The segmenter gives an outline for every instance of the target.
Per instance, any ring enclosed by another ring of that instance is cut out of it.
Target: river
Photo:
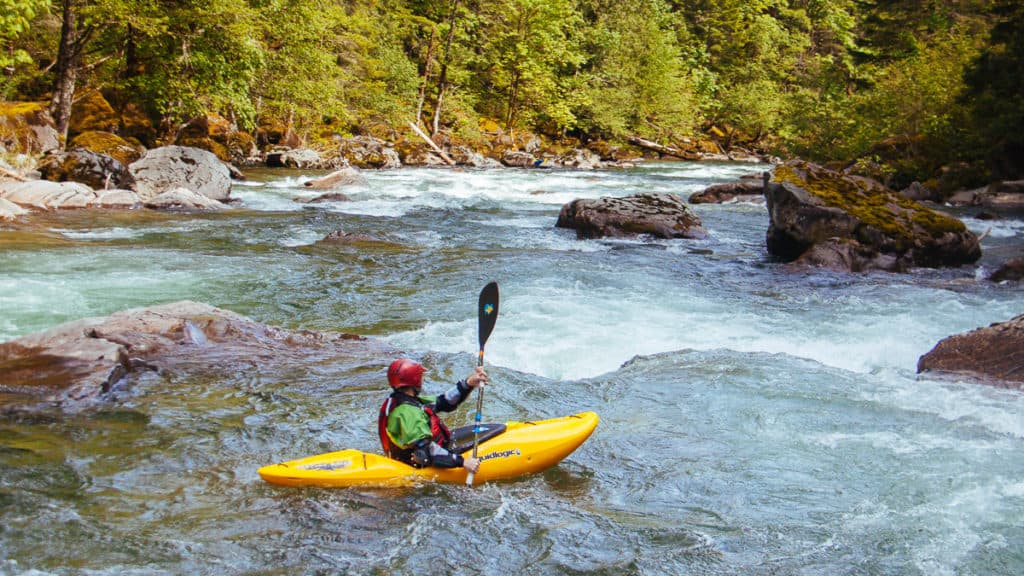
[[[1024,244],[1024,220],[982,220],[972,211],[953,212],[983,238],[983,261],[971,268],[857,275],[790,271],[766,254],[767,211],[756,202],[695,206],[710,240],[576,240],[574,232],[553,227],[561,205],[573,199],[656,191],[684,195],[764,169],[750,164],[648,163],[622,172],[404,169],[366,173],[368,185],[347,190],[350,201],[311,205],[293,201],[316,195],[301,185],[316,173],[257,170],[233,189],[240,205],[223,214],[65,212],[34,217],[44,230],[27,234],[0,227],[0,342],[83,317],[189,298],[287,328],[354,332],[385,341],[426,363],[426,388],[438,392],[476,366],[476,294],[491,279],[501,286],[501,312],[485,354],[490,375],[484,420],[534,420],[593,409],[602,419],[593,436],[559,466],[531,477],[474,487],[430,485],[407,489],[295,489],[266,485],[255,472],[263,464],[346,447],[377,451],[376,412],[386,393],[384,369],[321,360],[239,371],[209,370],[193,376],[143,373],[110,402],[75,413],[48,411],[0,418],[0,574],[822,574],[1024,574],[1024,393],[961,380],[915,374],[917,359],[942,338],[1024,313],[1024,287],[982,279]],[[374,235],[382,242],[352,246],[315,243],[338,229]],[[474,408],[464,406],[449,423],[468,424]]]

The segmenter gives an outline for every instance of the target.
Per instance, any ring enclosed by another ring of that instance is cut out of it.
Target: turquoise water
[[[573,198],[655,191],[683,194],[762,169],[751,165],[671,163],[618,172],[404,170],[367,173],[368,185],[348,191],[351,201],[308,206],[293,199],[312,196],[301,183],[317,174],[262,170],[234,189],[240,205],[224,215],[60,213],[37,218],[42,229],[24,237],[0,230],[0,341],[78,318],[182,299],[197,300],[285,327],[354,332],[381,339],[425,361],[430,389],[443,387],[475,366],[476,294],[489,279],[502,286],[501,316],[487,346],[486,361],[494,381],[486,396],[485,420],[535,419],[594,409],[603,420],[590,440],[559,466],[537,476],[479,487],[427,486],[406,490],[297,490],[266,485],[255,472],[259,465],[339,448],[376,449],[375,416],[384,394],[383,370],[324,359],[197,369],[195,374],[138,374],[113,401],[71,415],[51,412],[0,419],[0,574],[224,573],[797,574],[1018,574],[1024,572],[1024,402],[1021,392],[915,374],[917,358],[946,336],[1011,318],[1024,310],[1024,288],[979,280],[1024,243],[1024,224],[1013,218],[989,221],[958,213],[973,231],[987,233],[980,267],[899,275],[790,272],[765,254],[766,209],[758,204],[695,205],[710,240],[577,241],[572,231],[553,228],[560,206]],[[315,244],[337,229],[373,235],[383,242],[356,246]],[[465,406],[450,422],[468,424],[473,408]]]

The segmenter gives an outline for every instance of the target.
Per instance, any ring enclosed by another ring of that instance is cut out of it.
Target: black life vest
[[[450,447],[452,435],[449,429],[436,413],[432,404],[425,404],[418,398],[396,391],[389,396],[383,403],[380,409],[378,419],[378,429],[383,452],[388,457],[408,463],[412,463],[413,446],[404,448],[396,446],[392,443],[387,431],[387,423],[390,412],[399,405],[406,404],[412,405],[423,410],[429,419],[432,441],[447,449]]]

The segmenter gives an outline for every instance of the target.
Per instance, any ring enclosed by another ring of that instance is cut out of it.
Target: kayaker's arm
[[[452,388],[443,394],[437,397],[434,409],[438,412],[450,412],[454,410],[470,395],[474,388],[486,383],[488,378],[486,373],[482,367],[477,367],[473,374],[465,379],[461,380]]]
[[[464,459],[461,455],[452,453],[430,440],[430,438],[423,438],[415,443],[414,447],[413,456],[414,461],[421,467],[427,467],[432,466],[442,468],[451,468],[462,467],[464,464]]]

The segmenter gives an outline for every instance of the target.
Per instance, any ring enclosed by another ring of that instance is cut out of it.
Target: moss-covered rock
[[[67,148],[81,148],[110,156],[126,166],[139,159],[145,152],[145,148],[138,143],[134,144],[115,134],[103,131],[86,131],[72,138]]]
[[[856,243],[857,251],[843,250],[844,254],[872,255],[851,268],[869,269],[879,267],[896,270],[912,267],[931,267],[954,266],[975,262],[981,255],[979,240],[959,220],[930,209],[898,194],[872,179],[847,175],[796,159],[776,168],[766,191],[771,222],[766,236],[769,253],[788,261],[796,260],[813,246],[839,241]]]
[[[35,156],[60,148],[60,137],[55,128],[53,120],[48,111],[45,103],[37,102],[0,102],[0,146],[11,154],[23,154]]]
[[[70,119],[69,133],[73,135],[89,131],[115,132],[119,129],[120,117],[103,95],[97,90],[88,90],[83,93],[77,92]]]
[[[45,179],[57,182],[71,181],[85,184],[95,189],[128,189],[134,184],[134,180],[125,165],[111,156],[82,148],[74,148],[66,152],[55,152],[44,157],[38,168]]]

